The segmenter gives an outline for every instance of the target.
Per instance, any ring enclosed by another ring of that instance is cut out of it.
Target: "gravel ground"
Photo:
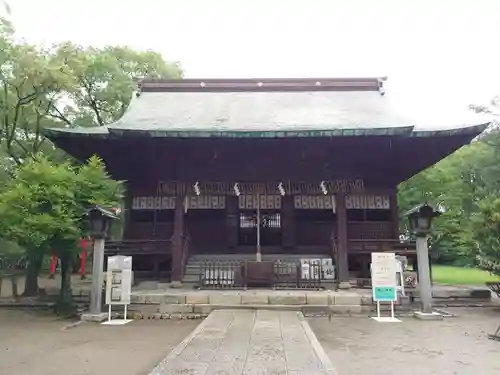
[[[52,316],[18,311],[0,310],[0,374],[47,375],[96,375],[109,374],[132,375],[146,374],[195,328],[200,321],[181,320],[183,321],[170,320],[164,321],[146,320],[134,321],[124,326],[106,326],[90,323],[83,323],[71,329],[65,329],[70,322],[56,319]]]
[[[446,310],[459,315],[453,318],[446,318],[442,321],[419,321],[411,317],[401,317],[402,323],[379,323],[367,317],[338,317],[329,322],[327,318],[314,318],[309,320],[311,326],[340,375],[455,375],[500,375],[500,343],[487,338],[487,333],[493,333],[500,322],[500,308],[451,308]]]
[[[436,321],[418,321],[411,317],[402,317],[402,323],[379,323],[367,317],[334,317],[330,323],[327,318],[312,318],[308,320],[320,342],[336,367],[340,375],[470,375],[500,375],[500,343],[488,339],[487,334],[493,332],[500,323],[500,308],[449,308],[459,317]],[[0,310],[0,374],[50,375],[96,375],[107,374],[133,375],[146,374],[195,328],[200,321],[159,321],[149,320],[135,321],[123,326],[105,326],[89,323],[83,323],[71,329],[65,329],[69,323],[41,313]]]

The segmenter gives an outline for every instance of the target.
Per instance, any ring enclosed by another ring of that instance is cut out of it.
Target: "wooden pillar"
[[[287,195],[282,198],[282,208],[281,212],[282,216],[281,218],[282,232],[282,245],[284,248],[291,249],[295,247],[295,226],[294,203],[294,196]]]
[[[160,257],[158,256],[153,256],[152,259],[153,264],[152,265],[152,275],[154,280],[159,280],[160,278],[160,267],[159,269],[160,261]]]
[[[238,243],[239,219],[239,214],[238,197],[230,195],[226,196],[226,244],[228,248],[233,248],[237,247]]]
[[[337,227],[337,265],[336,265],[339,281],[344,287],[348,287],[349,277],[348,250],[347,224],[346,201],[346,197],[344,193],[338,193],[336,196],[336,205]]]
[[[174,228],[173,232],[172,255],[172,266],[171,281],[179,284],[182,280],[183,272],[183,263],[182,265],[183,258],[182,253],[183,255],[184,215],[185,215],[184,200],[185,200],[183,196],[177,196],[176,201],[174,217]]]
[[[131,237],[132,226],[131,223],[131,218],[132,202],[133,198],[128,185],[126,185],[126,189],[124,199],[124,207],[122,228],[121,239],[130,239]]]
[[[393,189],[395,190],[391,190],[389,197],[390,203],[391,216],[392,224],[392,234],[394,239],[399,239],[399,233],[400,235],[399,226],[399,215],[397,199],[397,188]]]

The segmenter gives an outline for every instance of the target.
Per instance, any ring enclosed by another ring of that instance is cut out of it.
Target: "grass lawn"
[[[433,282],[444,284],[465,285],[478,285],[483,286],[487,282],[500,282],[500,277],[492,275],[485,271],[474,268],[464,268],[451,266],[433,265],[432,270]]]

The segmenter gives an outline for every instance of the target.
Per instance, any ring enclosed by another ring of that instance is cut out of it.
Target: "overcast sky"
[[[188,77],[279,77],[362,76],[385,75],[389,76],[388,93],[401,92],[413,102],[464,108],[471,102],[485,102],[495,94],[500,94],[500,64],[498,51],[500,44],[500,0],[220,0],[10,0],[13,21],[20,36],[37,43],[49,43],[68,39],[83,44],[126,44],[139,49],[153,49],[162,53],[166,59],[180,61]]]

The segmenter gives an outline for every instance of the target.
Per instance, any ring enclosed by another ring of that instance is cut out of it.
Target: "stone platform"
[[[282,375],[292,374],[325,375],[333,375],[337,373],[301,312],[279,311],[247,311],[221,310],[212,312],[196,329],[154,368],[150,375],[188,374],[193,375],[214,375],[218,374],[239,375],[277,374]]]
[[[170,288],[168,284],[153,283],[148,282],[135,287],[132,293],[130,311],[135,312],[143,318],[160,318],[160,316],[199,315],[205,316],[214,310],[227,309],[255,309],[297,311],[307,314],[322,314],[343,315],[362,314],[374,311],[375,307],[373,302],[371,289],[329,290],[244,290],[230,289],[208,290],[180,289]],[[456,287],[435,285],[433,289],[434,303],[436,307],[457,304],[491,304],[491,293],[485,288]],[[408,289],[407,294],[415,299],[416,304],[411,304],[411,298],[403,298],[396,307],[397,310],[410,310],[419,304],[418,291]],[[382,309],[386,310],[388,306],[382,304]]]
[[[334,314],[350,314],[361,313],[365,304],[371,310],[371,291],[336,291],[324,290],[320,291],[302,290],[294,290],[288,291],[276,290],[187,290],[166,288],[162,290],[141,290],[132,292],[130,310],[140,312],[144,315],[159,314],[202,314],[206,315],[215,310],[226,309],[248,309],[300,311],[305,313],[326,312]]]

